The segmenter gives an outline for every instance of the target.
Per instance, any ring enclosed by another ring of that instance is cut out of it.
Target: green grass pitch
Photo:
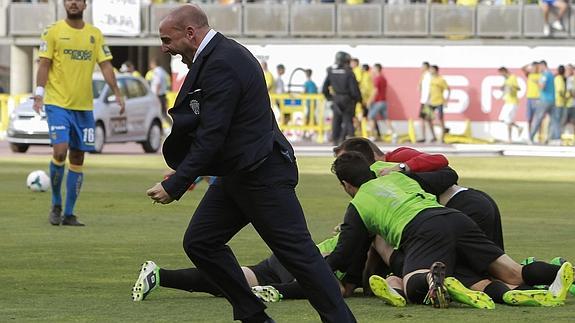
[[[87,224],[85,228],[51,227],[47,221],[50,193],[30,193],[25,186],[26,175],[34,169],[47,169],[49,156],[26,156],[0,157],[0,275],[2,282],[0,289],[0,321],[95,322],[230,322],[232,317],[231,308],[225,299],[165,289],[154,291],[146,301],[138,303],[131,302],[131,287],[144,260],[153,260],[165,269],[191,266],[181,247],[182,236],[196,205],[205,191],[205,183],[183,197],[181,201],[166,206],[153,204],[145,195],[145,190],[161,179],[166,166],[159,155],[122,156],[106,155],[89,155],[86,162],[84,187],[76,210],[81,220]],[[502,212],[506,251],[517,261],[530,255],[545,260],[558,256],[575,260],[575,165],[573,159],[493,157],[450,157],[451,164],[460,174],[460,184],[484,190],[495,198]],[[395,321],[399,322],[524,321],[572,321],[575,313],[575,297],[568,298],[566,306],[558,308],[513,307],[500,305],[493,311],[478,310],[455,305],[444,311],[424,306],[410,306],[399,309],[384,305],[379,299],[358,296],[346,300],[360,322]],[[299,197],[305,211],[310,231],[316,242],[326,238],[341,218],[349,200],[330,171],[331,158],[308,158],[299,158],[300,174]],[[249,225],[229,243],[241,264],[249,265],[267,257],[269,250]],[[268,305],[268,312],[277,322],[318,322],[318,317],[306,300],[292,300]]]

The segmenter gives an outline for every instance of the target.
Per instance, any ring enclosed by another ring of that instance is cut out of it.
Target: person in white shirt
[[[418,90],[420,94],[420,113],[419,115],[422,120],[421,125],[422,138],[419,142],[426,142],[426,124],[429,124],[430,128],[433,134],[433,129],[432,120],[433,112],[429,107],[428,103],[429,99],[431,78],[430,67],[429,62],[422,62],[422,72],[418,86]]]
[[[152,75],[150,81],[150,88],[153,93],[156,94],[160,101],[162,110],[162,114],[165,120],[169,121],[167,110],[167,103],[166,94],[168,90],[169,84],[169,76],[167,72],[159,64],[157,58],[150,59],[149,67],[152,72]]]

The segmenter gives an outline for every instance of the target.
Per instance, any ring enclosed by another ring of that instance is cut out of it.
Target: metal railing
[[[351,5],[336,3],[322,3],[306,4],[295,1],[264,3],[239,3],[228,5],[204,4],[203,8],[207,13],[214,28],[230,36],[257,37],[261,38],[272,37],[360,37],[371,38],[394,37],[447,37],[458,36],[470,38],[534,38],[545,37],[543,33],[543,15],[540,7],[536,4],[499,6],[493,5],[463,6],[450,4],[413,4],[391,5],[380,3],[371,3],[359,5]],[[6,19],[2,23],[0,37],[36,36],[40,34],[43,28],[56,20],[64,17],[64,12],[60,6],[53,3],[10,3],[5,10]],[[178,4],[155,4],[142,7],[140,37],[157,37],[159,22]],[[553,33],[553,37],[575,37],[573,7],[563,20],[566,31]],[[85,15],[87,22],[91,21],[90,8]]]

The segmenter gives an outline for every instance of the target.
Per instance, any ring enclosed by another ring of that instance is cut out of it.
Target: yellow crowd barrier
[[[8,103],[10,96],[6,94],[0,94],[0,134],[4,134],[7,129],[9,120]]]
[[[462,143],[463,144],[484,144],[493,143],[493,140],[490,140],[473,137],[472,132],[471,126],[471,122],[468,118],[465,123],[465,128],[462,134],[445,133],[444,138],[444,142],[448,144]]]
[[[288,93],[278,94],[273,93],[269,95],[277,115],[278,123],[282,131],[287,132],[302,132],[310,137],[312,133],[317,143],[324,143],[326,140],[326,135],[331,129],[331,123],[326,121],[326,102],[325,97],[321,94]],[[394,138],[390,135],[384,135],[380,140],[391,143],[395,141],[398,143],[416,143],[416,134],[413,120],[408,119],[408,133],[398,135]],[[367,120],[364,118],[360,118],[356,134],[367,138]]]
[[[0,139],[4,135],[8,127],[9,119],[9,115],[12,109],[22,102],[30,98],[31,94],[22,94],[16,95],[0,94]]]
[[[278,94],[270,94],[272,105],[276,110],[279,126],[282,131],[301,131],[314,134],[318,143],[323,143],[325,140],[325,133],[331,129],[331,124],[325,123],[325,97],[321,94],[288,93]]]

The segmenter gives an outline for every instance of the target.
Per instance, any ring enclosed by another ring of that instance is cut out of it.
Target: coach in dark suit
[[[172,176],[148,190],[147,194],[155,201],[165,204],[181,198],[191,183],[200,175],[216,175],[220,177],[209,188],[192,217],[184,238],[184,249],[193,263],[219,287],[234,309],[234,318],[246,322],[273,321],[264,312],[265,306],[251,291],[232,252],[226,243],[248,223],[252,225],[282,263],[304,287],[311,303],[325,322],[354,322],[355,318],[343,300],[335,278],[311,239],[301,207],[295,193],[298,175],[293,149],[280,131],[274,119],[262,70],[257,60],[246,48],[210,28],[205,14],[197,5],[184,5],[171,12],[159,25],[163,51],[175,55],[180,54],[190,70],[170,112],[174,122],[171,134],[164,143],[163,152],[166,163],[176,171]]]

